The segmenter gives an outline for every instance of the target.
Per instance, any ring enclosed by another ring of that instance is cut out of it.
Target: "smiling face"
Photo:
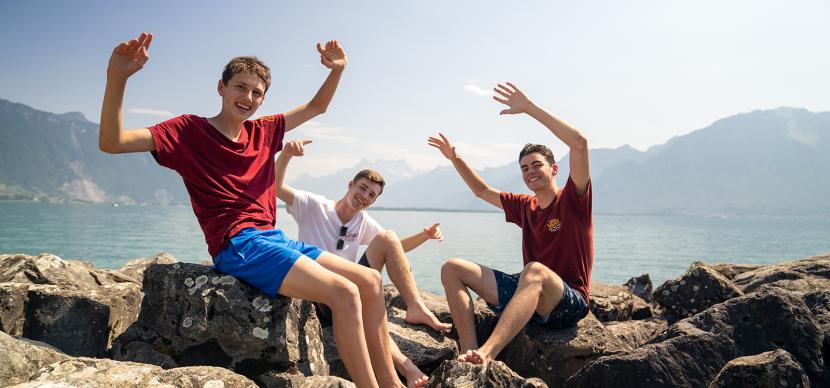
[[[222,80],[219,81],[218,90],[221,97],[222,95],[222,113],[238,121],[242,121],[246,120],[252,116],[263,102],[266,88],[265,82],[258,76],[251,72],[241,72],[235,74],[226,82]]]
[[[353,209],[356,211],[364,210],[373,204],[382,191],[382,186],[379,184],[365,178],[360,178],[349,183],[347,192],[344,198],[346,203]]]
[[[554,164],[552,166],[542,154],[534,152],[526,155],[521,158],[519,163],[522,173],[523,180],[526,185],[531,191],[536,192],[553,187],[554,177],[558,170],[558,165]]]

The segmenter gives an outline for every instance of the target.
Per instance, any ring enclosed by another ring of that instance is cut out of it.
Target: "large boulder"
[[[754,264],[744,264],[722,263],[711,264],[711,268],[718,272],[729,280],[733,280],[737,276],[743,273],[761,268],[764,265]]]
[[[25,319],[25,307],[29,290],[36,291],[47,291],[56,292],[60,290],[59,286],[27,283],[0,283],[0,331],[1,331],[13,336],[22,336]]]
[[[626,286],[613,285],[596,282],[592,282],[590,290],[590,310],[600,322],[617,321],[623,321],[633,319],[644,319],[652,316],[650,305],[643,299],[635,294]]]
[[[47,343],[70,355],[79,356],[99,357],[106,354],[113,339],[125,331],[130,324],[136,320],[142,295],[138,285],[131,283],[117,283],[104,285],[83,292],[61,289],[33,287],[27,291],[24,312],[22,335],[27,338]]]
[[[740,357],[729,361],[710,384],[708,388],[775,388],[786,387],[799,388],[810,387],[809,380],[801,367],[788,352],[780,349],[755,355]]]
[[[823,280],[830,279],[830,253],[828,253],[799,260],[764,266],[753,270],[744,272],[738,275],[733,279],[733,283],[747,293],[753,292],[763,285],[771,283],[778,282],[779,286],[785,285],[789,281],[804,279],[811,280],[826,287],[828,283]]]
[[[144,278],[144,297],[138,320],[113,343],[112,355],[114,359],[143,362],[162,362],[168,367],[174,364],[178,366],[205,365],[225,367],[252,378],[267,372],[297,370],[306,375],[328,375],[328,366],[325,360],[320,325],[311,303],[286,297],[271,298],[249,285],[231,276],[218,273],[205,266],[194,264],[179,263],[170,265],[152,265],[147,268]]]
[[[83,358],[70,358],[52,364],[42,368],[27,381],[13,387],[20,388],[52,386],[67,387],[161,387],[203,388],[253,388],[257,387],[254,382],[242,376],[223,368],[203,366],[178,368],[165,370],[157,366],[130,362],[121,362],[105,359]]]
[[[69,358],[70,357],[57,351],[33,342],[15,338],[3,332],[0,332],[0,386],[4,387],[28,381],[30,376],[34,375],[38,370],[47,365]]]
[[[491,361],[486,368],[480,365],[452,360],[443,362],[430,378],[425,388],[463,387],[492,388],[513,388],[548,387],[545,383],[537,378],[526,379],[513,371],[500,361]]]
[[[665,319],[658,317],[653,317],[645,320],[635,320],[616,322],[613,321],[604,323],[606,329],[612,334],[633,349],[643,345],[647,343],[657,335],[668,328],[668,324]]]
[[[700,330],[668,339],[660,343],[646,344],[630,352],[602,357],[587,365],[570,378],[563,386],[572,387],[643,387],[658,388],[691,387],[706,387],[711,380],[728,361],[736,357],[734,344],[727,335],[707,333]]]
[[[115,271],[131,279],[134,279],[138,284],[142,284],[145,271],[150,265],[157,264],[173,264],[178,261],[169,253],[161,253],[151,258],[136,258],[131,260],[126,263],[119,269]]]
[[[709,308],[693,317],[681,320],[654,338],[651,342],[625,354],[602,357],[577,373],[569,382],[577,386],[626,386],[643,385],[660,387],[677,386],[707,386],[728,361],[741,356],[757,354],[781,348],[788,351],[802,366],[814,385],[821,386],[824,364],[821,351],[823,337],[817,323],[799,295],[777,288],[771,288],[727,301]]]
[[[694,262],[684,275],[677,279],[668,280],[655,291],[654,298],[663,308],[666,314],[672,321],[694,315],[714,305],[743,294],[738,288],[722,275],[703,262]]]
[[[607,330],[591,313],[572,328],[559,330],[545,329],[531,322],[503,349],[497,358],[505,362],[507,366],[523,376],[540,378],[552,386],[561,386],[573,374],[589,362],[602,356],[627,351],[629,347]]]
[[[94,289],[101,285],[123,282],[131,282],[134,280],[112,271],[98,270],[92,264],[76,261],[68,261],[51,254],[43,254],[36,256],[18,254],[16,255],[0,254],[0,283],[15,283],[48,284],[59,286],[63,289],[69,290],[84,291]]]

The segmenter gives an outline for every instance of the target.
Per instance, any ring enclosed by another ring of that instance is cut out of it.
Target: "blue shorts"
[[[213,260],[214,264],[213,269],[240,279],[269,295],[275,297],[285,277],[298,258],[304,255],[315,260],[323,251],[315,246],[288,239],[280,229],[260,230],[253,228],[247,228],[240,231],[231,238],[228,244]]]
[[[545,328],[552,329],[563,329],[575,326],[577,322],[586,316],[588,312],[588,307],[582,294],[575,290],[563,281],[564,289],[564,293],[562,301],[555,307],[548,317],[542,317],[535,312],[530,320]],[[518,285],[520,274],[509,275],[499,271],[493,270],[495,276],[499,301],[498,305],[488,305],[497,315],[501,314],[515,293]]]

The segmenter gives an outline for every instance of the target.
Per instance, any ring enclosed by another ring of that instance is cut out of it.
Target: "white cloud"
[[[157,116],[166,117],[172,117],[176,115],[168,111],[152,109],[144,108],[132,108],[128,109],[128,113],[135,114],[140,114]]]
[[[480,96],[490,96],[492,93],[489,91],[484,89],[474,84],[468,83],[464,85],[464,90]]]

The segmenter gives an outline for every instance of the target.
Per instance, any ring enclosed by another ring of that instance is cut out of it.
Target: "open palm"
[[[456,154],[455,147],[451,145],[450,141],[441,133],[439,133],[440,138],[432,137],[428,137],[428,144],[433,147],[437,148],[442,154],[446,158],[451,160],[455,158]]]
[[[501,111],[500,114],[514,114],[526,112],[527,107],[530,105],[530,101],[524,93],[511,83],[507,82],[506,84],[498,84],[493,90],[503,97],[493,96],[495,100],[508,106],[509,108]]]
[[[347,57],[343,49],[336,40],[330,40],[323,47],[319,42],[317,45],[317,49],[320,54],[321,62],[324,66],[330,69],[343,69],[347,63]]]
[[[113,76],[128,77],[143,68],[149,57],[148,49],[153,38],[152,34],[145,33],[141,33],[138,37],[129,41],[120,44],[113,50],[108,67],[108,75]]]

